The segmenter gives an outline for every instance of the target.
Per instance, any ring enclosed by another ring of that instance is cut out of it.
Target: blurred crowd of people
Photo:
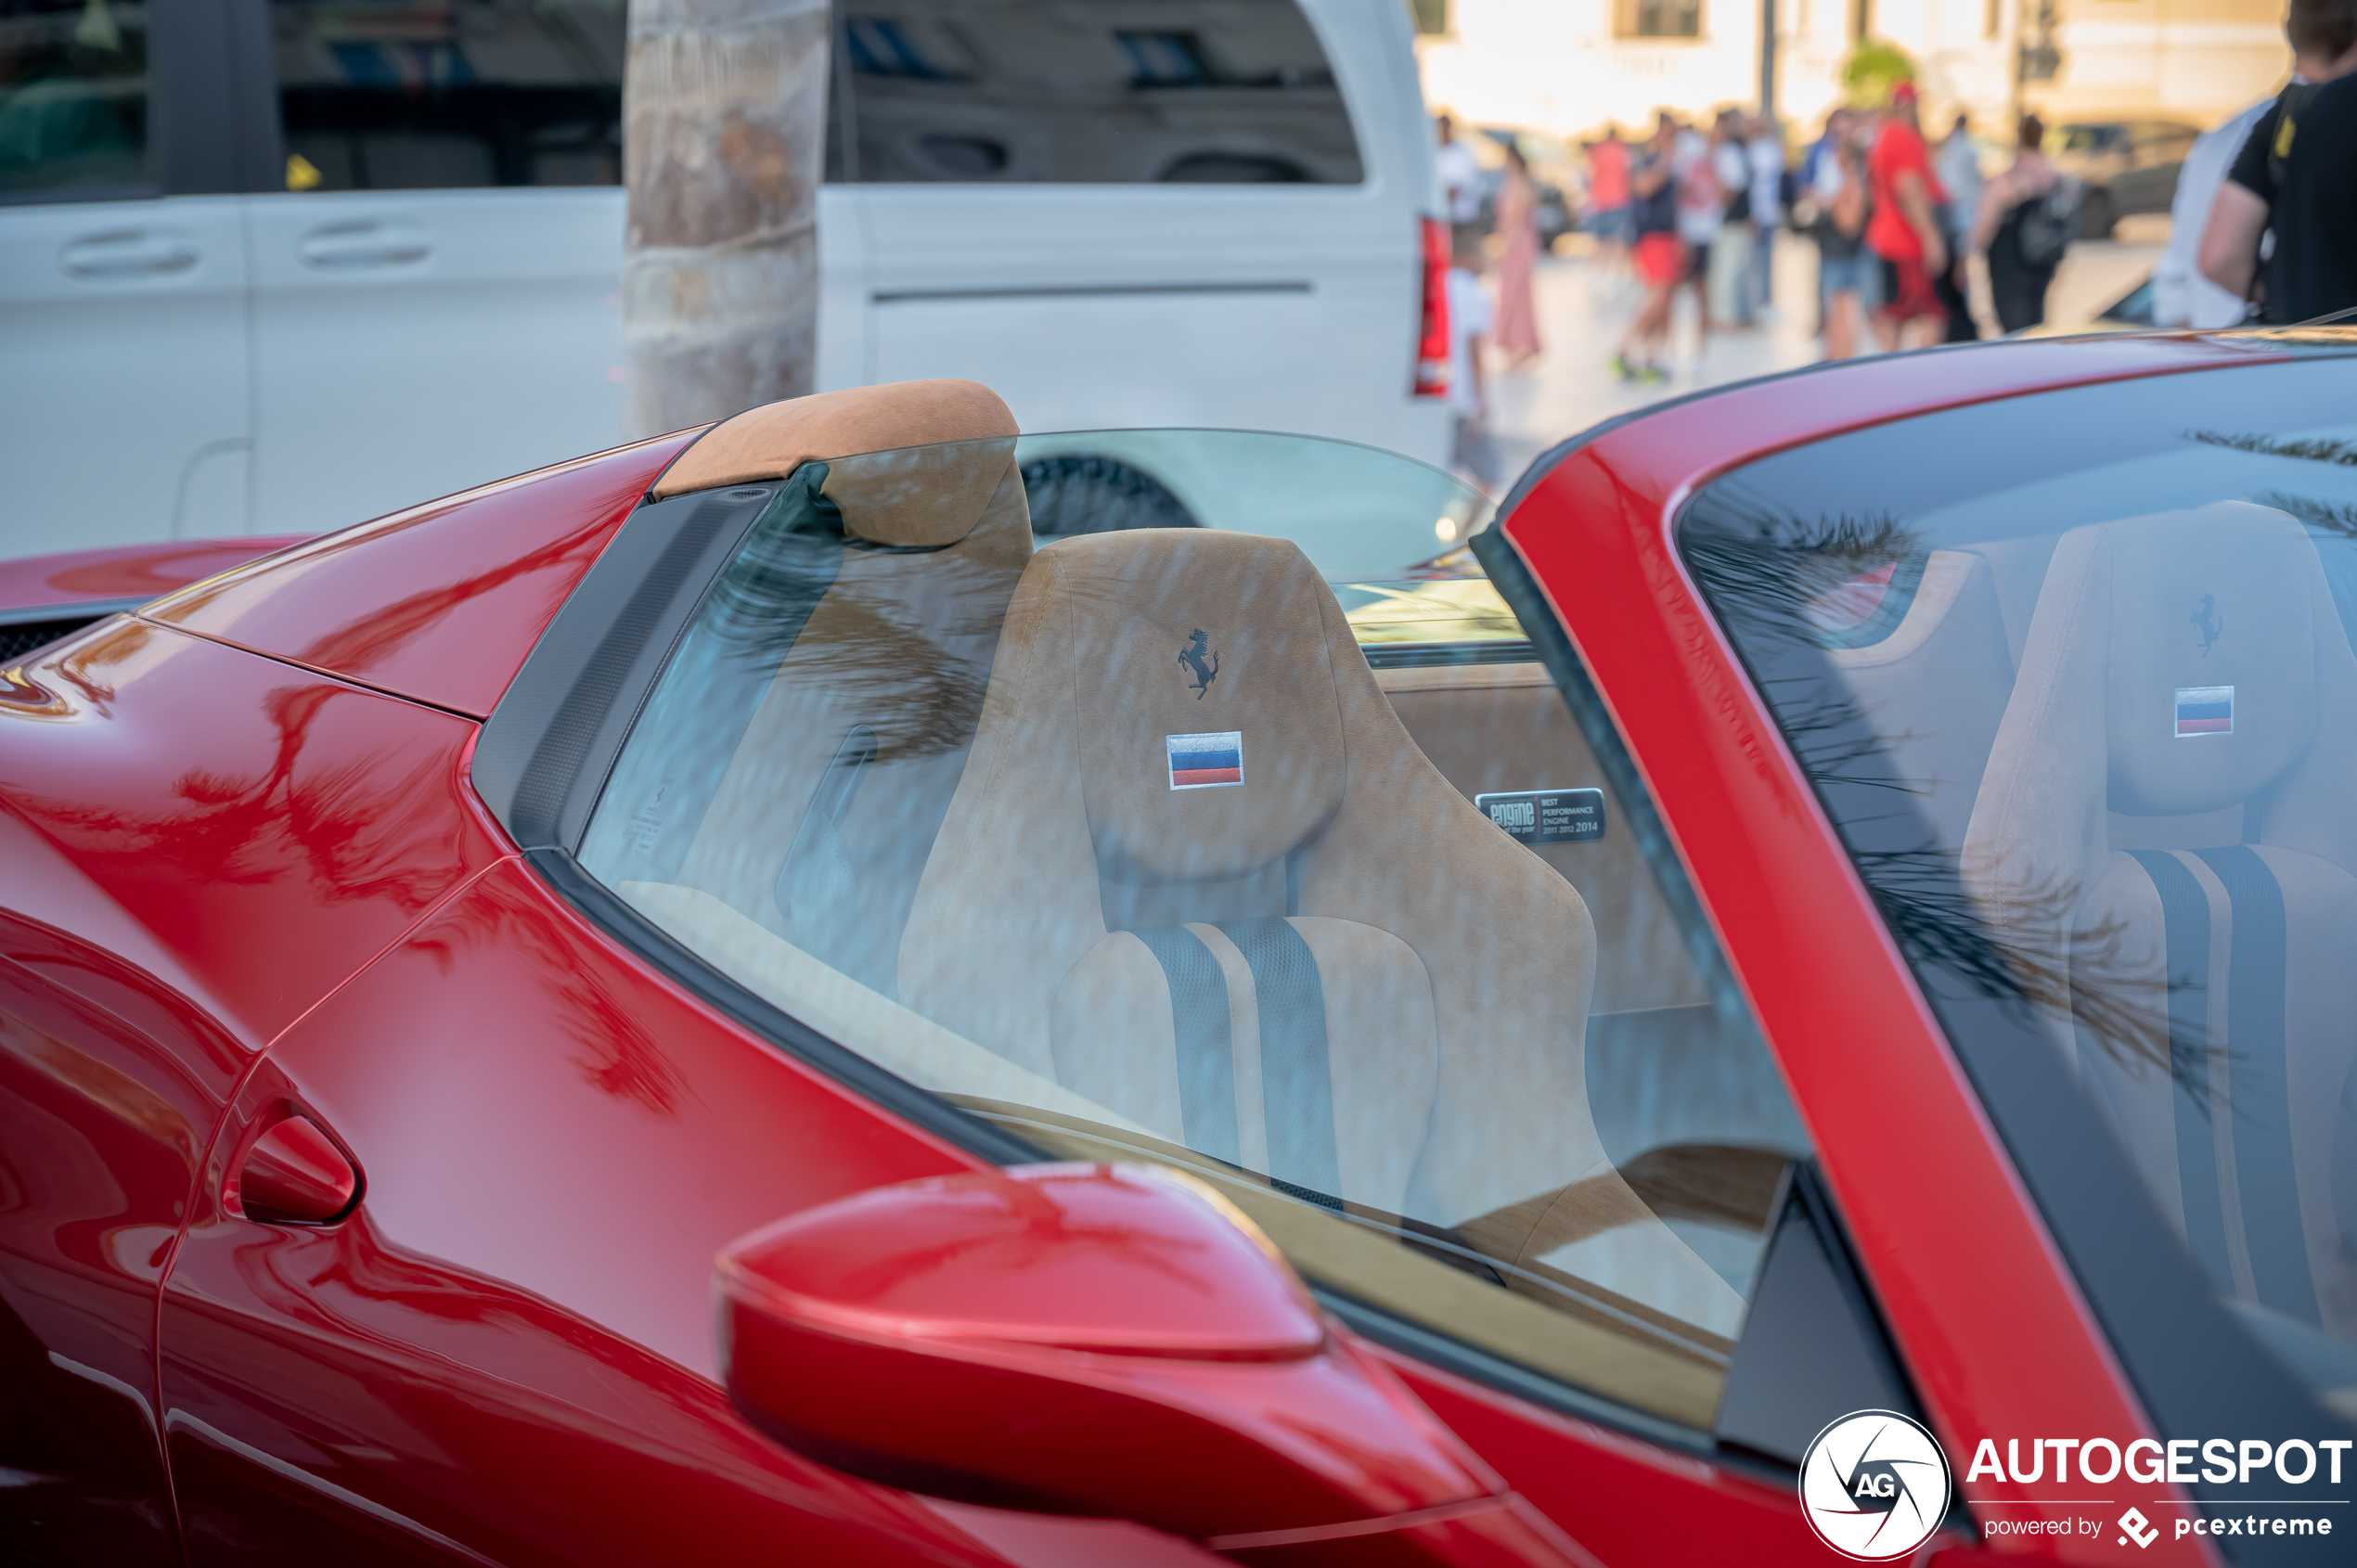
[[[1679,291],[1693,291],[1703,332],[1749,328],[1769,306],[1773,231],[1782,224],[1811,240],[1818,254],[1818,325],[1829,358],[1849,357],[1868,343],[1880,350],[1978,339],[1967,258],[1985,254],[1999,328],[2011,334],[2042,322],[2047,288],[2076,229],[2078,191],[2041,153],[2044,128],[2033,115],[2020,121],[2011,162],[1993,177],[1983,177],[1981,150],[1963,115],[1935,148],[1923,135],[1914,84],[1901,80],[1878,109],[1837,109],[1789,169],[1784,140],[1765,116],[1724,109],[1706,131],[1664,110],[1647,141],[1625,144],[1614,131],[1590,148],[1593,231],[1607,266],[1625,259],[1645,293],[1638,314],[1612,361],[1614,373],[1636,381],[1665,379],[1669,323]]]
[[[1985,266],[1988,315],[2006,336],[2041,326],[2054,277],[2080,232],[2086,192],[2045,156],[2047,128],[2035,113],[2019,116],[2003,149],[1977,139],[1961,113],[1935,145],[1924,134],[1915,84],[1900,80],[1875,108],[1836,107],[1814,139],[1791,157],[1784,132],[1766,115],[1731,108],[1698,124],[1662,109],[1650,135],[1632,141],[1613,128],[1582,148],[1584,167],[1569,177],[1551,165],[1543,192],[1514,131],[1488,126],[1466,137],[1441,116],[1439,172],[1453,238],[1449,289],[1459,469],[1494,485],[1497,455],[1487,431],[1487,353],[1510,370],[1528,366],[1543,352],[1532,286],[1542,241],[1541,195],[1564,207],[1575,182],[1585,186],[1577,207],[1603,275],[1637,292],[1635,315],[1608,363],[1612,374],[1636,384],[1668,380],[1672,316],[1681,292],[1692,295],[1701,341],[1770,322],[1776,232],[1783,227],[1810,241],[1817,256],[1816,328],[1828,359],[1978,339],[1973,258]],[[2289,0],[2285,30],[2295,58],[2290,85],[2196,140],[2178,174],[2170,240],[2153,277],[2153,324],[2213,329],[2253,319],[2287,325],[2357,307],[2357,0]]]
[[[1682,287],[1694,291],[1702,329],[1747,329],[1764,317],[1771,292],[1772,234],[1783,222],[1787,183],[1784,144],[1765,117],[1726,109],[1705,132],[1663,110],[1651,138],[1641,144],[1623,143],[1615,128],[1591,148],[1592,228],[1607,268],[1626,263],[1645,291],[1639,313],[1612,364],[1616,374],[1640,382],[1666,379],[1665,358],[1674,297]]]

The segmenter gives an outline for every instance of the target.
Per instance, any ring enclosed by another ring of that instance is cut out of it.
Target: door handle
[[[432,245],[425,232],[408,225],[358,222],[330,225],[307,233],[297,244],[297,256],[305,265],[321,270],[354,270],[409,264],[424,261],[431,254]]]
[[[86,236],[67,244],[59,253],[59,266],[70,276],[86,280],[176,274],[192,269],[200,258],[200,250],[187,238],[133,229]]]
[[[249,1148],[225,1187],[224,1200],[230,1212],[258,1222],[277,1225],[325,1225],[341,1218],[357,1205],[362,1179],[349,1157],[309,1119],[293,1114],[271,1125]]]

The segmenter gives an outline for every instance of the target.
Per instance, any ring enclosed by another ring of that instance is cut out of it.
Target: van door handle
[[[305,235],[297,244],[297,256],[305,265],[323,270],[354,270],[409,264],[424,261],[432,253],[431,241],[425,232],[409,225],[358,222],[326,226]]]
[[[59,265],[69,276],[85,279],[104,279],[181,273],[194,268],[202,253],[190,238],[134,229],[86,236],[67,244],[59,253]]]
[[[257,1222],[277,1225],[327,1225],[341,1218],[356,1206],[361,1191],[360,1174],[340,1147],[306,1117],[293,1114],[271,1125],[248,1149],[224,1188],[225,1205],[231,1213]]]

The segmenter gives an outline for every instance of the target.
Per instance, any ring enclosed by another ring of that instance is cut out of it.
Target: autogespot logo
[[[1939,1445],[1923,1426],[1904,1416],[1882,1409],[1851,1413],[1826,1426],[1810,1444],[1800,1470],[1799,1497],[1807,1518],[1820,1538],[1835,1551],[1859,1561],[1877,1562],[1906,1556],[1931,1536],[1949,1510],[1951,1472]]]

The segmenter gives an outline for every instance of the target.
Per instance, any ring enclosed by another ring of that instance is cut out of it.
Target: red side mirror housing
[[[1384,1366],[1333,1326],[1258,1231],[1207,1188],[1150,1166],[1046,1164],[910,1182],[858,1194],[793,1216],[733,1244],[718,1263],[721,1358],[730,1396],[750,1420],[788,1447],[869,1480],[952,1499],[1035,1510],[1132,1519],[1257,1561],[1294,1561],[1294,1549],[1351,1540],[1361,1560],[1567,1564],[1586,1555],[1513,1497]]]

